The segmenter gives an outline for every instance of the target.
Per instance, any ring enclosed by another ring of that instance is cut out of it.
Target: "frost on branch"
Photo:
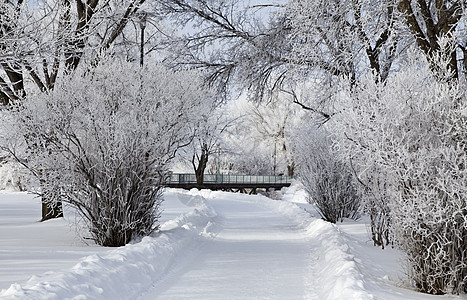
[[[18,132],[23,134],[28,153],[25,162],[42,183],[41,196],[47,195],[51,201],[63,201],[75,207],[86,222],[93,240],[104,246],[118,246],[126,244],[134,237],[148,235],[158,229],[160,212],[162,184],[167,173],[167,165],[179,148],[189,143],[192,138],[189,122],[196,118],[210,94],[202,90],[195,74],[186,72],[172,72],[159,66],[141,70],[132,63],[113,61],[105,61],[92,70],[70,76],[58,84],[53,92],[28,97],[16,110]]]

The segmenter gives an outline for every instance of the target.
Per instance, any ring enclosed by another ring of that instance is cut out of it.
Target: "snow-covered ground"
[[[433,296],[417,293],[404,287],[404,274],[400,265],[401,254],[393,249],[382,250],[373,246],[367,235],[364,219],[358,222],[349,220],[336,226],[320,220],[311,206],[305,203],[303,191],[294,186],[285,191],[282,200],[272,200],[263,196],[253,196],[221,192],[167,190],[161,232],[136,243],[118,248],[104,248],[84,243],[79,234],[66,218],[40,223],[40,201],[27,194],[0,192],[0,299],[270,299],[467,299],[466,296]]]

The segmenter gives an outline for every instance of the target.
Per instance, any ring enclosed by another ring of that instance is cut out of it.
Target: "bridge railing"
[[[290,176],[259,175],[243,175],[221,174],[204,174],[204,184],[290,184],[294,178]],[[187,184],[196,183],[196,178],[195,174],[172,174],[168,179],[168,184]]]

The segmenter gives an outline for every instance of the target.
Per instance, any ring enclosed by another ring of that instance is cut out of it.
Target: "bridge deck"
[[[247,189],[253,190],[260,189],[279,189],[290,186],[290,185],[294,177],[286,176],[279,176],[267,175],[263,176],[247,175],[216,174],[205,174],[203,184],[201,187],[197,185],[195,174],[172,174],[169,178],[167,182],[168,187],[189,189],[194,188],[205,188],[213,190],[237,190],[241,191]]]

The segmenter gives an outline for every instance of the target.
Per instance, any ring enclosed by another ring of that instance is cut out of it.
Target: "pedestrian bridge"
[[[171,174],[167,181],[166,186],[174,188],[181,188],[185,189],[200,188],[215,190],[219,190],[248,193],[256,193],[258,189],[268,190],[271,189],[278,190],[284,187],[290,186],[294,178],[290,176],[258,175],[243,175],[221,174],[205,174],[203,184],[198,186],[195,174]]]

